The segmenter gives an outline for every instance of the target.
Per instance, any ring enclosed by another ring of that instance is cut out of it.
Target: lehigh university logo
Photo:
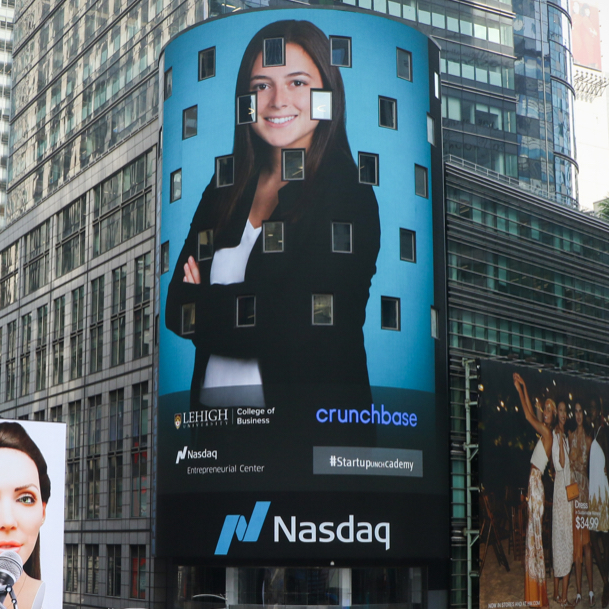
[[[174,415],[174,422],[176,429],[180,429],[182,422],[182,417],[181,413],[179,413]]]

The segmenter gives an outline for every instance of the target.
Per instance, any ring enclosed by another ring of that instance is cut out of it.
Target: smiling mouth
[[[12,550],[17,552],[21,549],[22,545],[16,542],[0,542],[0,551]]]
[[[297,115],[290,115],[292,116],[280,117],[269,117],[265,118],[265,120],[273,124],[278,125],[284,124],[289,122],[295,119]]]

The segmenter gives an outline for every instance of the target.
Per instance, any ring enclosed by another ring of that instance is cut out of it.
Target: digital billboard
[[[479,476],[481,488],[480,507],[480,608],[491,609],[502,607],[548,607],[550,598],[558,602],[583,603],[587,606],[606,604],[604,596],[609,594],[606,563],[601,554],[609,545],[609,486],[605,464],[609,453],[609,384],[588,378],[497,361],[481,360],[479,364]]]
[[[162,115],[161,300],[158,418],[158,465],[155,551],[160,555],[207,559],[207,564],[243,564],[265,560],[288,562],[334,559],[345,563],[446,558],[448,536],[445,306],[439,50],[426,36],[397,21],[358,11],[302,8],[244,12],[213,20],[188,30],[169,43],[161,55]]]
[[[12,585],[14,597],[19,605],[39,609],[43,606],[50,607],[61,607],[63,603],[63,571],[66,425],[62,423],[0,420],[0,529],[0,562],[5,573],[11,573],[10,578],[4,577],[0,592],[0,603],[7,607],[14,606],[4,585]],[[13,584],[15,575],[19,576]]]
[[[575,0],[571,6],[573,57],[574,63],[585,67],[597,70],[602,70],[601,34],[599,8],[596,2],[590,1],[583,2]]]

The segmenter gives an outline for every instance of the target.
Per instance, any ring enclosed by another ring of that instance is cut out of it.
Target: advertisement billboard
[[[588,378],[496,361],[481,360],[479,364],[479,472],[481,489],[480,508],[480,607],[491,609],[499,607],[548,606],[548,599],[574,601],[592,605],[609,593],[609,588],[603,584],[607,577],[607,568],[601,553],[609,541],[609,488],[605,463],[609,453],[609,428],[606,423],[609,412],[609,384]]]
[[[448,522],[447,477],[445,304],[438,47],[417,31],[385,17],[345,10],[304,8],[245,12],[206,22],[179,35],[163,51],[161,254],[164,266],[160,279],[161,312],[158,419],[158,468],[155,546],[158,555],[203,558],[217,564],[275,561],[433,559],[447,556]],[[176,519],[189,525],[175,530]]]
[[[597,70],[602,70],[601,38],[600,18],[598,5],[592,1],[583,2],[579,1],[574,1],[571,5],[573,56],[574,63],[589,68]]]
[[[4,420],[0,418],[0,467],[3,473],[0,479],[0,561],[6,551],[17,552],[23,565],[23,572],[19,569],[14,573],[21,573],[13,588],[17,602],[21,605],[36,607],[61,607],[63,603],[63,556],[66,424],[60,423]],[[13,605],[0,588],[0,602],[9,608]],[[17,564],[6,558],[10,566]]]

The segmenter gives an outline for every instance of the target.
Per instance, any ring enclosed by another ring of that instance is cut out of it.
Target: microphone
[[[7,593],[12,592],[12,588],[23,572],[23,563],[19,554],[11,550],[0,553],[0,603],[4,602]],[[14,597],[12,593],[10,597]]]

